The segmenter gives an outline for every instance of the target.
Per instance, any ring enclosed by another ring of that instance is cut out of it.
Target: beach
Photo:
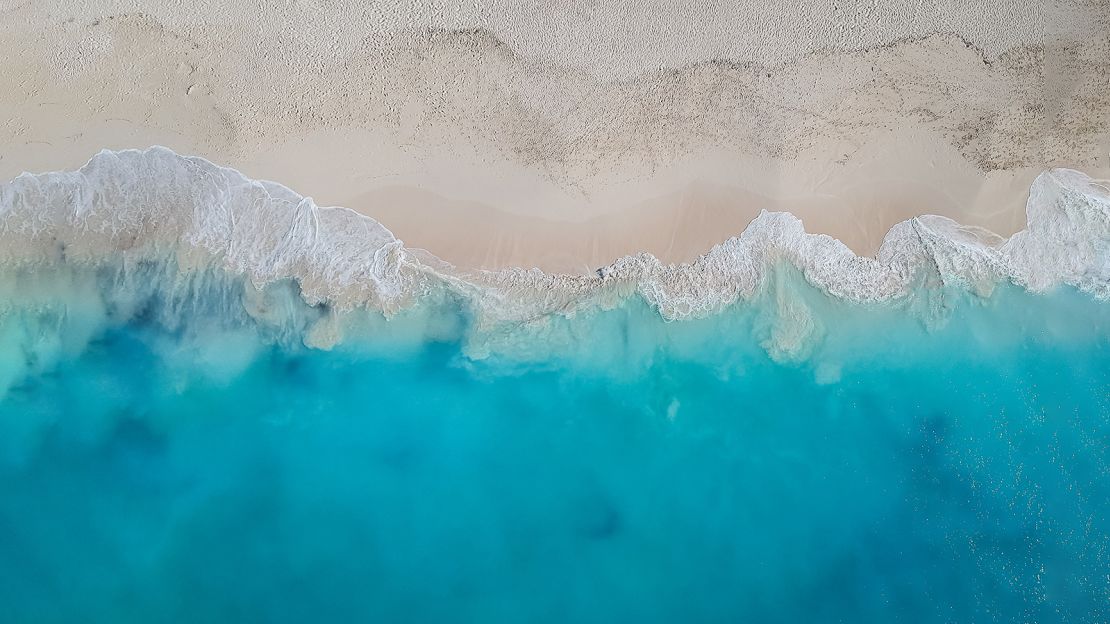
[[[1103,0],[830,0],[767,2],[604,1],[106,0],[0,0],[0,334],[0,622],[259,622],[560,623],[909,622],[1110,622],[1110,602],[1110,5]]]
[[[0,143],[0,177],[78,167],[100,150],[162,146],[285,185],[323,205],[345,206],[377,219],[405,243],[467,270],[535,266],[547,272],[588,273],[625,255],[647,252],[666,262],[688,262],[743,230],[761,211],[788,211],[802,219],[807,231],[832,235],[863,256],[876,253],[891,225],[921,214],[939,214],[1005,237],[1025,226],[1025,200],[1034,177],[1051,166],[1077,168],[1097,179],[1110,177],[1110,44],[1103,36],[1110,9],[1096,2],[1027,10],[1008,2],[985,3],[972,12],[893,2],[882,10],[844,14],[834,2],[726,12],[700,35],[682,30],[696,8],[681,6],[637,13],[622,42],[601,34],[620,16],[602,7],[563,23],[551,16],[546,31],[533,28],[546,10],[522,5],[470,14],[469,5],[422,16],[375,5],[293,3],[267,12],[247,1],[198,9],[109,3],[11,3],[1,8],[0,33],[16,52],[9,71],[17,88],[0,93],[0,107],[9,112]]]

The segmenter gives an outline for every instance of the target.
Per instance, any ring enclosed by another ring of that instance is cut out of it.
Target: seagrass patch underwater
[[[471,311],[448,297],[387,319],[369,311],[349,312],[347,336],[329,349],[306,348],[294,329],[258,323],[260,307],[308,320],[325,312],[301,302],[294,286],[277,284],[263,305],[249,300],[243,279],[210,272],[176,295],[150,285],[128,305],[103,304],[74,286],[121,288],[104,274],[25,274],[0,320],[5,390],[0,405],[0,620],[7,622],[371,622],[1104,621],[1110,614],[1110,320],[1105,303],[1065,286],[1043,295],[1001,285],[985,298],[957,289],[912,294],[939,317],[911,313],[916,304],[855,304],[833,299],[788,272],[757,296],[704,318],[670,323],[637,296],[613,306],[506,328],[479,331]],[[806,302],[803,317],[785,299]]]

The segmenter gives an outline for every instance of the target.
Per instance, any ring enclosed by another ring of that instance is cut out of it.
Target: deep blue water
[[[0,402],[0,622],[1101,622],[1110,618],[1110,321],[1107,305],[1068,289],[1037,296],[1007,286],[985,300],[950,292],[941,301],[941,321],[927,321],[910,306],[842,304],[800,289],[821,326],[810,345],[776,361],[767,353],[776,325],[771,297],[743,303],[709,319],[667,323],[640,301],[524,330],[503,329],[488,357],[475,359],[467,313],[444,311],[432,339],[399,340],[406,318],[368,323],[364,333],[325,352],[253,331],[248,322],[221,323],[218,307],[180,308],[176,327],[141,311],[87,330],[89,339],[15,377]],[[72,310],[60,321],[28,323],[29,312],[3,316],[0,360],[25,362],[40,357],[26,346],[58,340],[81,315]]]

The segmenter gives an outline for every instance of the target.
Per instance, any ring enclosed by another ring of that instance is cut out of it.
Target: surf
[[[156,150],[101,153],[80,171],[23,176],[0,188],[0,565],[0,616],[10,621],[583,621],[971,621],[978,620],[1099,621],[1106,613],[1109,500],[1110,316],[1106,314],[1108,201],[1083,175],[1058,169],[1040,177],[1030,196],[1028,229],[1002,242],[940,218],[920,217],[897,226],[874,258],[856,256],[833,238],[809,235],[790,215],[765,213],[738,236],[687,265],[665,265],[646,255],[620,259],[594,276],[549,275],[536,270],[464,271],[409,250],[381,224],[343,208],[323,208],[276,183],[255,181],[206,161]]]

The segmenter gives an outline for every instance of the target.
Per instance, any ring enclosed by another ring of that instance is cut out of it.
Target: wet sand
[[[811,29],[820,21],[786,20],[778,7],[752,21],[730,13],[732,34],[708,15],[705,39],[683,45],[671,31],[635,11],[621,53],[601,26],[615,19],[606,8],[583,18],[585,33],[596,31],[575,57],[565,39],[543,44],[566,24],[552,23],[546,34],[519,15],[495,18],[448,12],[391,21],[348,2],[311,11],[303,2],[268,10],[240,1],[190,15],[171,5],[137,12],[126,2],[0,4],[0,33],[17,52],[5,72],[17,88],[0,93],[0,108],[10,113],[0,131],[0,177],[79,166],[99,149],[162,145],[286,185],[324,205],[343,205],[378,219],[404,241],[464,268],[538,267],[550,272],[586,272],[628,253],[647,252],[667,261],[687,261],[738,232],[762,210],[785,210],[800,216],[809,231],[834,235],[860,254],[874,253],[891,225],[919,214],[939,214],[1007,236],[1022,227],[1029,184],[1040,171],[1053,166],[1075,167],[1097,177],[1110,177],[1110,44],[1105,36],[1110,7],[1077,1],[1040,16],[1004,2],[985,3],[975,14],[883,11],[834,16],[834,4],[808,3],[805,11],[825,11],[847,30]],[[744,47],[773,35],[776,46]]]

